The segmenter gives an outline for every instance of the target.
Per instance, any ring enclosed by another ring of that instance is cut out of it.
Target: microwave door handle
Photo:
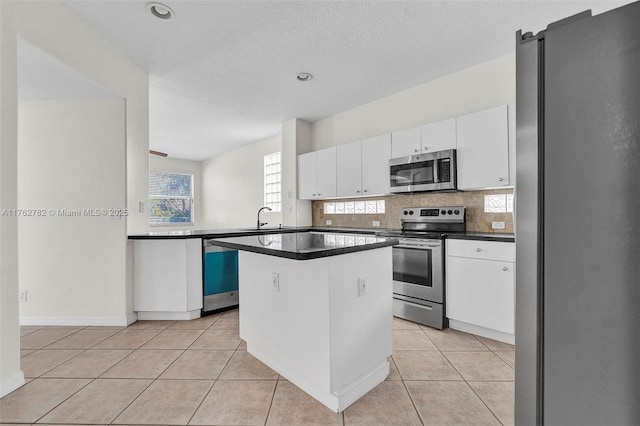
[[[434,178],[434,183],[438,183],[440,182],[439,177],[439,163],[437,158],[434,158],[433,162]]]

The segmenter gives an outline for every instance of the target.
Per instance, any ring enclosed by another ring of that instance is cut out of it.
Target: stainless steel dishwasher
[[[203,262],[203,313],[214,311],[225,308],[239,305],[238,286],[238,251],[220,247],[213,244],[211,240],[203,240],[204,247]]]

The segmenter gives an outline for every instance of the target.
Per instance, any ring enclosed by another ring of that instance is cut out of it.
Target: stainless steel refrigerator
[[[550,25],[539,34],[517,33],[516,65],[517,69],[516,246],[516,425],[640,425],[640,3],[633,3],[594,17],[589,11]]]

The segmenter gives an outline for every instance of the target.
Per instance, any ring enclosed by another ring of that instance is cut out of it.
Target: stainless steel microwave
[[[421,191],[432,191],[453,190],[457,189],[456,156],[456,149],[435,152],[415,155],[393,159],[389,160],[390,176],[390,188],[392,193],[416,192]]]

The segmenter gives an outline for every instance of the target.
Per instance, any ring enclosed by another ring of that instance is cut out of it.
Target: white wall
[[[117,96],[126,99],[126,187],[127,205],[131,212],[127,220],[127,232],[132,233],[146,232],[149,228],[146,213],[137,213],[138,202],[148,203],[148,141],[149,137],[148,104],[148,74],[58,1],[41,2],[0,1],[0,208],[17,208],[17,131],[18,113],[17,90],[17,36],[83,74]],[[5,216],[0,219],[0,338],[0,396],[23,384],[19,367],[18,264],[18,228],[16,217]],[[132,312],[131,282],[123,276],[127,283],[119,290],[126,299],[124,310]],[[122,257],[121,263],[125,266],[126,259]],[[65,156],[71,153],[58,153]]]
[[[202,162],[203,210],[203,221],[199,223],[206,229],[237,228],[256,227],[257,210],[264,205],[264,155],[280,151],[282,146],[282,135],[272,137],[217,156]],[[270,226],[277,226],[282,223],[282,214],[265,211],[260,218]]]
[[[419,126],[427,123],[461,115],[499,105],[515,103],[515,54],[510,54],[443,77],[314,122],[311,127],[312,139],[312,146],[310,150],[317,150],[398,130]]]
[[[166,226],[151,227],[151,231],[189,230],[194,230],[202,229],[203,220],[202,213],[203,196],[202,185],[202,162],[196,161],[168,158],[170,157],[161,157],[154,155],[149,155],[149,170],[158,170],[172,172],[180,172],[194,175],[193,181],[194,201],[194,225]]]
[[[18,150],[18,205],[22,208],[43,209],[47,216],[18,217],[20,290],[27,290],[27,302],[20,305],[21,324],[126,325],[125,275],[126,239],[125,217],[109,216],[108,209],[126,209],[125,158],[125,100],[67,100],[63,101],[22,101],[19,105]],[[85,209],[106,209],[107,216],[85,216]]]

